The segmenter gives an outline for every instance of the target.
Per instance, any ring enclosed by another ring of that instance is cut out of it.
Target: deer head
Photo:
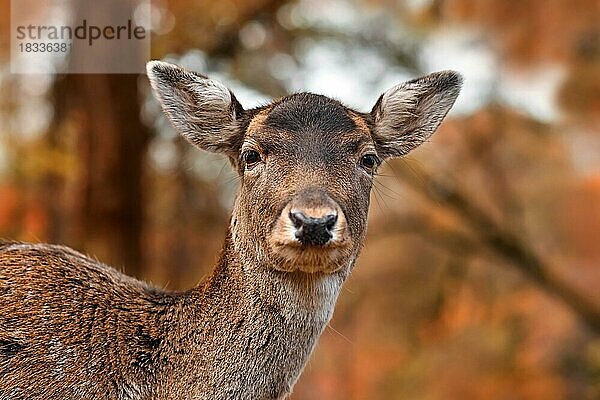
[[[438,72],[395,86],[382,94],[370,113],[357,112],[330,98],[312,93],[301,93],[283,97],[266,106],[246,110],[224,85],[203,75],[163,62],[153,61],[148,64],[148,74],[152,85],[166,113],[178,131],[190,142],[201,149],[226,155],[240,178],[240,187],[236,198],[230,225],[231,238],[236,251],[243,260],[257,260],[250,266],[286,272],[328,273],[349,271],[364,241],[371,188],[382,161],[388,158],[403,156],[421,144],[433,134],[455,101],[462,82],[460,75],[451,71]]]

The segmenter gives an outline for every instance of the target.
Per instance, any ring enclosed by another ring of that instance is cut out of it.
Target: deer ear
[[[219,82],[202,75],[165,62],[152,61],[147,64],[147,73],[152,87],[161,104],[163,109],[177,130],[190,142],[201,149],[212,152],[225,153],[231,156],[235,156],[243,139],[240,133],[238,121],[244,110],[231,91]]]
[[[461,75],[452,71],[444,71],[435,73],[395,86],[381,95],[371,112],[374,123],[373,137],[379,154],[384,158],[401,156],[408,153],[425,141],[433,134],[454,103],[459,93],[462,83]]]

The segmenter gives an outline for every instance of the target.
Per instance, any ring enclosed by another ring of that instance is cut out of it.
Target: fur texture
[[[370,115],[356,112],[327,97],[306,93],[285,97],[267,106],[245,111],[225,86],[204,76],[167,63],[151,62],[148,66],[149,79],[166,113],[183,136],[200,149],[227,154],[241,180],[223,250],[210,277],[191,290],[175,293],[149,286],[68,248],[54,245],[0,242],[0,400],[51,399],[169,400],[174,399],[283,399],[289,394],[332,315],[340,289],[353,266],[365,239],[370,192],[378,164],[387,157],[405,154],[432,134],[456,98],[461,81],[456,73],[437,73],[392,88],[381,97]],[[300,242],[291,211],[316,219],[333,214],[337,216],[327,242],[307,245]]]

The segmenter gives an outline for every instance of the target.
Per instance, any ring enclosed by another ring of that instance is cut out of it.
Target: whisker
[[[376,177],[381,177],[392,178],[396,177],[395,175],[391,174],[387,174],[379,173],[379,171],[376,175]]]
[[[381,196],[377,187],[375,186],[374,185],[374,189],[373,194],[374,192],[376,202],[381,212],[385,214],[385,211],[381,205],[380,201],[378,196]]]
[[[389,187],[385,185],[381,182],[376,182],[376,184],[380,186],[377,187],[384,189],[393,194],[399,197],[390,196],[392,195],[386,195],[389,197],[394,199],[398,199],[404,196],[402,194],[395,191]]]
[[[375,193],[379,194],[378,195],[385,207],[381,207],[381,204],[380,206],[380,210],[381,210],[383,214],[392,213],[392,211],[385,201],[385,200],[383,197],[384,194],[382,192],[376,185],[375,188]],[[378,203],[379,205],[379,200]]]
[[[227,165],[228,164],[224,163],[223,164],[220,169],[217,175],[217,179],[220,178],[223,173],[224,172]],[[236,176],[237,178],[237,175],[233,175]]]
[[[336,329],[332,327],[330,323],[328,323],[327,326],[330,329],[341,337],[349,343],[352,344],[354,343],[348,338],[340,332],[336,330]]]

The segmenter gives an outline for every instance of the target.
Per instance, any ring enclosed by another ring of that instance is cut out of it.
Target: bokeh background
[[[330,95],[362,111],[369,111],[383,90],[404,80],[439,69],[458,69],[466,78],[463,92],[445,123],[431,140],[403,159],[390,162],[383,169],[373,192],[367,245],[340,298],[334,318],[295,389],[292,399],[486,399],[600,399],[600,66],[600,3],[596,0],[331,0],[152,0],[152,54],[226,81],[246,108],[290,92],[307,90]],[[14,75],[9,72],[9,0],[0,1],[0,237],[67,244],[138,277],[170,289],[190,288],[209,272],[223,237],[237,181],[223,157],[200,152],[181,140],[165,120],[144,75]]]

